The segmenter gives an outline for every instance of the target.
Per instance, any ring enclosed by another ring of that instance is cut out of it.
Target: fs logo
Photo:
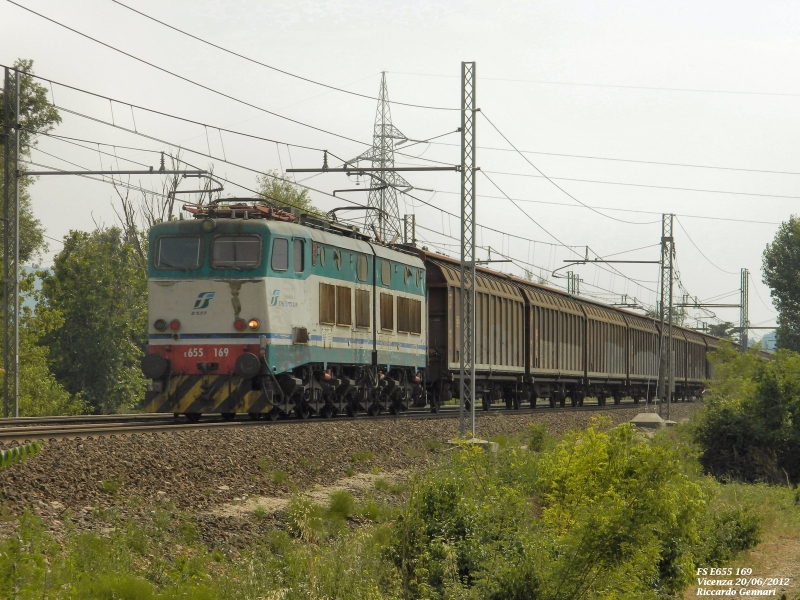
[[[210,302],[214,297],[214,292],[201,292],[195,302],[193,309],[204,309],[208,307]]]
[[[279,295],[280,295],[280,291],[279,289],[275,289],[272,293],[272,297],[270,301],[270,305],[275,307],[278,303]]]

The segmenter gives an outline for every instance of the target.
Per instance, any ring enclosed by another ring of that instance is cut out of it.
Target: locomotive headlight
[[[163,319],[157,319],[154,323],[154,327],[157,331],[162,332],[166,330],[167,326],[167,322]]]
[[[238,331],[242,331],[244,330],[246,326],[246,322],[242,319],[236,319],[233,324],[235,329]]]
[[[169,323],[170,328],[174,331],[178,331],[179,330],[181,325],[179,320],[175,319],[174,319]]]
[[[254,330],[258,330],[260,326],[260,323],[258,319],[250,319],[247,324],[250,329]]]
[[[214,220],[209,218],[203,220],[202,226],[202,230],[207,233],[214,231],[216,225]]]

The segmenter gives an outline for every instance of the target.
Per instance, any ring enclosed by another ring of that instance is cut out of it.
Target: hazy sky
[[[768,290],[761,282],[761,252],[800,200],[800,121],[796,107],[800,98],[800,7],[794,2],[545,2],[405,1],[253,2],[128,0],[133,7],[198,36],[287,71],[374,97],[378,91],[381,71],[386,71],[391,100],[441,107],[458,108],[460,61],[477,61],[479,108],[519,149],[535,152],[522,158],[481,118],[478,122],[478,165],[520,208],[515,207],[485,176],[478,177],[478,223],[511,235],[481,230],[478,241],[519,261],[502,268],[520,273],[524,262],[544,276],[575,254],[555,243],[586,247],[602,256],[651,245],[619,259],[657,260],[661,212],[676,212],[675,237],[681,283],[690,294],[704,300],[734,291],[721,302],[738,302],[739,269],[751,269],[751,324],[775,323]],[[348,159],[368,147],[269,115],[180,80],[99,45],[5,1],[0,3],[0,62],[9,65],[17,57],[33,58],[37,75],[121,101],[274,140],[324,149]],[[19,0],[20,4],[143,59],[246,102],[319,128],[370,144],[376,102],[319,87],[241,60],[160,26],[108,0]],[[224,193],[249,196],[259,170],[321,166],[321,153],[246,138],[160,116],[54,85],[52,90],[57,106],[135,130],[183,148],[186,161],[231,179]],[[91,169],[116,167],[117,160],[97,153],[97,142],[142,150],[99,148],[118,156],[120,168],[141,168],[122,159],[157,166],[158,155],[143,150],[170,150],[172,146],[62,111],[64,121],[54,133],[91,142],[91,151],[54,139],[42,138],[32,160],[49,167],[76,169],[63,160]],[[52,238],[59,239],[70,230],[115,223],[113,187],[77,177],[42,177],[33,188],[34,208]],[[618,265],[619,270],[639,283],[589,265],[576,268],[584,279],[582,290],[612,300],[607,290],[655,303],[656,265]],[[392,106],[393,123],[411,139],[421,140],[457,130],[459,112]],[[421,242],[456,255],[457,220],[407,197],[400,204],[400,213],[416,212]],[[416,186],[437,192],[414,191],[416,197],[458,214],[460,177],[454,173],[419,173],[406,176]],[[459,163],[458,134],[450,134],[431,144],[417,144],[396,162],[430,165],[425,160]],[[325,174],[305,182],[322,191],[355,187],[344,175]],[[312,191],[315,204],[326,210],[346,203]],[[717,309],[718,316],[737,322],[738,309]],[[539,176],[533,165],[555,180],[572,198]],[[141,178],[141,185],[161,187],[156,178]],[[61,245],[51,241],[45,266]],[[366,203],[366,194],[353,194],[351,200]],[[577,202],[606,209],[592,212]]]

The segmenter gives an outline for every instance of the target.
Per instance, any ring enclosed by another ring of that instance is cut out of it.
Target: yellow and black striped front
[[[251,380],[234,375],[182,375],[172,374],[165,383],[163,391],[147,391],[143,402],[140,407],[143,411],[150,413],[178,413],[182,414],[201,413],[268,413],[272,407],[264,390],[253,390]]]

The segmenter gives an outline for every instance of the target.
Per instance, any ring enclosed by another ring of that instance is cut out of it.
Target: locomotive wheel
[[[301,402],[301,404],[296,404],[295,411],[297,418],[301,420],[305,420],[309,418],[311,414],[310,408],[308,406],[304,406]]]
[[[535,396],[533,396],[530,401],[530,405],[531,409],[535,409],[537,406],[537,399],[539,399]]]
[[[358,409],[351,404],[348,404],[345,410],[347,416],[353,418],[354,418],[358,416]]]
[[[389,408],[389,413],[392,415],[398,415],[400,411],[398,407],[394,404],[391,404]]]
[[[577,398],[571,396],[570,399],[570,404],[572,407],[576,407],[577,405]]]
[[[373,404],[368,407],[367,411],[367,415],[371,417],[378,416],[380,413],[380,406],[376,404]]]
[[[566,407],[565,406],[565,402],[566,398],[564,395],[560,395],[559,402],[559,406],[562,408]]]
[[[555,403],[556,405],[555,399],[552,395],[551,396],[549,399],[549,404],[550,408],[555,408]]]
[[[193,423],[197,423],[199,422],[201,417],[201,413],[191,412],[193,413],[185,413],[188,422]]]
[[[223,412],[225,413],[221,413],[221,416],[224,421],[232,421],[235,419],[236,413],[234,412]]]
[[[513,399],[511,398],[506,398],[505,400],[506,408],[507,410],[511,410],[513,407]]]
[[[621,402],[621,397],[615,396],[614,399],[614,403],[615,405],[619,405]]]
[[[520,395],[516,394],[513,399],[513,406],[514,410],[520,410],[521,406],[521,402]]]
[[[485,397],[483,398],[482,399],[482,410],[485,411],[489,411],[490,407],[490,401]]]
[[[328,405],[324,405],[320,413],[323,418],[330,419],[335,415],[336,411],[335,407]]]
[[[578,406],[580,406],[580,407],[584,406],[584,399],[582,398],[580,398],[578,402]]]
[[[640,398],[637,396],[633,398],[633,401],[636,406],[637,405],[639,404]]]
[[[259,420],[261,417],[261,413],[251,412],[247,414],[251,420]]]
[[[431,405],[430,412],[433,413],[439,413],[440,411],[440,404],[438,400],[436,399],[432,399],[431,401]]]

